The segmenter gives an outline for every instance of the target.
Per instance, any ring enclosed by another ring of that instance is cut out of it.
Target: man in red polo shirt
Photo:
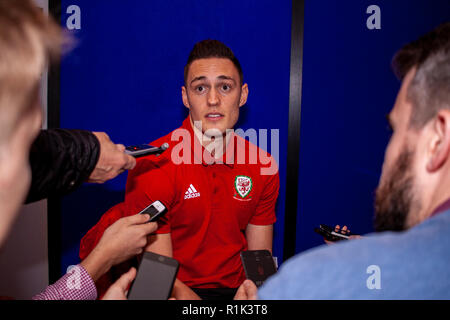
[[[137,213],[154,201],[159,200],[167,207],[168,213],[160,219],[157,233],[149,237],[146,250],[173,257],[180,262],[180,269],[174,287],[173,294],[177,299],[216,298],[224,299],[233,297],[236,289],[246,279],[239,253],[246,250],[272,249],[273,225],[276,221],[275,206],[279,188],[278,171],[274,159],[265,152],[231,131],[239,118],[239,108],[247,102],[248,86],[244,84],[241,66],[231,50],[222,43],[215,40],[206,40],[196,44],[190,54],[185,70],[185,84],[182,88],[182,102],[189,110],[189,115],[180,127],[168,135],[150,143],[156,146],[168,141],[171,147],[159,157],[150,156],[139,159],[134,170],[130,171],[127,183],[125,201],[109,210],[95,227],[83,238],[80,250],[81,257],[88,253],[108,225],[120,217]]]

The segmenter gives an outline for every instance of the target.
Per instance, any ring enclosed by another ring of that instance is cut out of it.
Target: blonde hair
[[[64,39],[61,28],[50,18],[46,17],[42,10],[35,5],[32,0],[0,0],[0,142],[8,138],[21,115],[34,105],[39,97],[39,87],[41,74],[48,61],[57,59],[60,55],[61,49]]]

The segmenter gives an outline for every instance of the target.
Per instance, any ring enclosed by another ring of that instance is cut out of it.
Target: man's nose
[[[212,88],[209,92],[207,98],[208,105],[213,106],[217,106],[220,102],[220,98],[219,94],[215,88]]]

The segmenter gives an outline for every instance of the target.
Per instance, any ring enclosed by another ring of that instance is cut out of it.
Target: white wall
[[[47,201],[43,200],[23,207],[17,220],[8,238],[0,252],[0,296],[5,296],[17,299],[29,299],[34,295],[44,290],[48,283],[48,258],[47,235]]]
[[[34,295],[42,291],[48,284],[49,279],[48,272],[47,214],[47,201],[43,200],[38,202],[24,206],[23,207],[9,237],[0,251],[0,296],[18,299],[29,299]],[[43,127],[47,128],[47,73],[45,72],[42,77],[42,103],[44,110],[44,120]],[[35,0],[38,6],[42,8],[48,14],[48,0]]]

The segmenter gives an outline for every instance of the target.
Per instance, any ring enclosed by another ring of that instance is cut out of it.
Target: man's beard
[[[417,202],[415,198],[413,189],[414,181],[411,169],[413,152],[407,148],[399,156],[393,167],[392,172],[385,182],[377,188],[376,192],[375,207],[375,216],[374,227],[377,232],[390,230],[393,231],[400,231],[408,228],[407,221],[408,216],[413,205],[417,207]]]

